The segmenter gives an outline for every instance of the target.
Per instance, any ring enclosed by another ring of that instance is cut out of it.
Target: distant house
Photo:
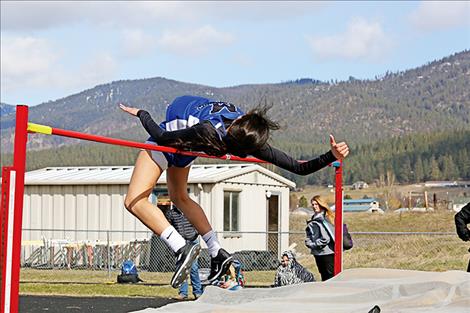
[[[314,214],[314,211],[310,208],[299,207],[290,214],[292,214],[296,215],[311,216]]]
[[[425,188],[426,187],[434,188],[445,187],[464,188],[469,188],[470,186],[470,181],[428,181],[424,183]]]
[[[453,211],[458,212],[467,204],[470,203],[470,197],[461,197],[459,198],[455,198],[453,201],[452,207]]]
[[[358,181],[352,184],[352,189],[355,190],[365,189],[369,187],[367,183],[363,181]]]
[[[343,212],[368,212],[366,211],[373,212],[375,209],[376,213],[384,210],[380,209],[378,200],[374,198],[367,198],[363,199],[344,199],[343,202]],[[333,205],[331,210],[335,210],[335,205]]]

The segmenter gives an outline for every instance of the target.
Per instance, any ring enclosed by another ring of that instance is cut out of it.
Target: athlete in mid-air
[[[166,109],[166,120],[158,126],[147,111],[120,104],[122,110],[139,118],[143,126],[150,136],[146,143],[172,147],[182,150],[203,152],[209,155],[218,156],[228,154],[244,157],[250,155],[273,164],[281,168],[300,175],[307,175],[317,171],[335,161],[345,158],[350,150],[345,142],[336,143],[334,137],[330,135],[331,150],[309,161],[300,162],[283,152],[271,146],[268,142],[271,130],[279,129],[279,125],[266,117],[267,107],[258,107],[245,113],[238,107],[230,103],[217,101],[195,96],[182,96],[175,99]],[[176,269],[171,281],[172,287],[177,288],[185,279],[193,262],[198,256],[200,249],[199,244],[187,243],[182,237],[169,223],[160,209],[147,200],[163,171],[167,170],[167,185],[171,201],[179,208],[201,235],[207,245],[211,259],[211,271],[207,283],[211,283],[228,270],[233,257],[220,246],[219,242],[201,207],[188,196],[187,184],[190,167],[196,157],[150,150],[140,151],[137,158],[125,202],[125,207],[157,235],[174,251],[177,258]]]

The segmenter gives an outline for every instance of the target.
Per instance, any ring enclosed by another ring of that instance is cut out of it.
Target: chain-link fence
[[[161,239],[149,232],[134,233],[136,238],[132,240],[116,241],[109,239],[114,238],[122,231],[93,231],[24,229],[28,234],[28,238],[42,238],[34,240],[23,240],[21,262],[22,268],[45,269],[67,269],[74,270],[85,269],[106,271],[110,274],[115,271],[119,271],[123,262],[128,259],[134,261],[140,271],[149,272],[173,272],[175,259],[174,255]],[[343,260],[344,268],[364,267],[438,271],[449,270],[464,270],[468,261],[468,244],[459,240],[455,233],[371,232],[352,232],[354,248],[344,252]],[[243,264],[244,271],[249,272],[275,271],[279,265],[279,259],[283,250],[294,250],[298,261],[317,274],[314,258],[305,244],[305,232],[274,233],[270,232],[238,232],[236,233],[217,233],[219,240],[226,243],[225,247]],[[210,261],[207,250],[203,248],[198,261],[201,268],[209,268]],[[257,249],[244,249],[236,242],[242,242],[242,239]],[[75,238],[101,238],[94,240],[69,240],[71,235]]]

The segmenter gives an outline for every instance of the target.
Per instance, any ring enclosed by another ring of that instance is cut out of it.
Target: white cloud
[[[465,26],[470,27],[470,2],[466,1],[423,1],[419,3],[418,8],[410,15],[410,19],[413,25],[415,25],[418,29],[426,31],[439,30]]]
[[[338,58],[355,59],[370,59],[377,60],[386,53],[392,44],[390,39],[386,36],[379,22],[369,22],[361,18],[357,18],[352,21],[344,33],[330,36],[316,37],[306,37],[315,55],[322,59]]]
[[[68,68],[64,68],[63,59],[66,55],[58,46],[42,38],[28,37],[16,37],[2,36],[1,55],[1,86],[2,94],[20,90],[39,89],[50,89],[52,85],[55,90],[63,90],[62,94],[66,94],[87,88],[113,79],[117,70],[117,65],[111,55],[103,53],[96,55],[85,63],[78,66],[78,69]]]
[[[153,36],[148,34],[141,30],[136,29],[134,30],[124,30],[122,33],[122,43],[123,51],[126,56],[132,57],[136,57],[145,55],[151,52],[155,47],[157,43],[157,39]]]
[[[200,28],[183,31],[165,31],[159,40],[159,44],[162,49],[174,53],[188,56],[188,55],[192,56],[203,55],[213,51],[215,52],[219,49],[231,44],[234,40],[234,38],[231,34],[218,31],[209,25],[207,25]]]
[[[183,4],[178,3],[123,1],[114,2],[110,1],[98,1],[96,2],[88,1],[1,1],[1,22],[2,30],[32,30],[36,31],[41,29],[54,28],[73,25],[79,23],[88,23],[96,25],[104,25],[124,28],[147,25],[153,25],[170,21],[176,16],[181,16],[180,12]]]
[[[209,20],[214,21],[228,20],[235,21],[250,21],[257,22],[271,20],[284,20],[306,15],[312,12],[316,13],[326,6],[325,2],[318,1],[312,2],[296,1],[282,2],[260,1],[222,1],[218,2],[212,1],[193,2],[189,1],[1,1],[1,24],[2,30],[32,30],[36,31],[41,29],[72,25],[79,23],[86,23],[126,28],[137,28],[152,25],[164,25],[168,27],[175,25],[199,23]]]
[[[68,82],[70,86],[75,89],[80,89],[89,88],[96,85],[105,83],[112,80],[115,76],[118,68],[118,63],[114,60],[113,56],[108,53],[103,52],[95,55],[90,59],[80,66],[78,72],[74,74],[78,77]]]
[[[47,79],[48,73],[53,67],[59,56],[56,49],[51,43],[44,39],[31,37],[12,37],[2,36],[1,55],[1,74],[2,88],[8,89],[17,86],[23,82],[28,85],[41,86]]]

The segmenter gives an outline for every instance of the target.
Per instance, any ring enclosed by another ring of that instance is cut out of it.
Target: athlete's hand
[[[333,154],[337,160],[341,160],[345,158],[349,153],[349,148],[345,142],[336,143],[334,136],[330,134],[330,140],[331,150]]]
[[[137,114],[139,110],[139,109],[131,107],[129,107],[121,103],[119,105],[120,109],[132,115],[137,116]]]

